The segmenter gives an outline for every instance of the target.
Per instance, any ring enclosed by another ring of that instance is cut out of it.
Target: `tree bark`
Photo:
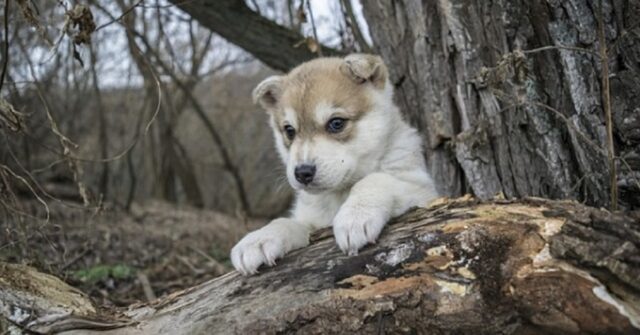
[[[640,99],[640,45],[637,38],[640,27],[640,2],[627,0],[513,1],[481,1],[465,0],[415,1],[411,0],[387,1],[363,0],[364,10],[375,45],[388,64],[391,78],[396,86],[397,100],[409,119],[425,136],[426,157],[432,172],[445,195],[458,195],[470,190],[485,199],[501,193],[508,197],[535,196],[578,199],[597,206],[610,206],[610,187],[605,122],[600,82],[602,63],[597,53],[599,44],[597,36],[598,7],[602,2],[610,71],[616,155],[628,161],[629,165],[619,159],[617,182],[621,192],[621,205],[632,208],[640,206],[640,114],[637,109]]]
[[[495,200],[487,203],[463,197],[457,200],[442,200],[426,208],[416,209],[391,222],[376,245],[367,247],[356,256],[346,256],[339,251],[329,231],[322,231],[312,237],[312,245],[286,256],[274,268],[262,268],[260,275],[244,278],[233,272],[198,286],[146,304],[132,306],[125,311],[104,311],[97,308],[83,295],[56,279],[23,266],[0,264],[0,310],[5,330],[20,329],[41,333],[60,331],[81,334],[96,332],[122,334],[244,334],[261,333],[342,334],[346,333],[475,334],[556,334],[579,333],[640,334],[640,230],[637,217],[614,214],[567,201],[551,201],[531,198],[520,201]]]

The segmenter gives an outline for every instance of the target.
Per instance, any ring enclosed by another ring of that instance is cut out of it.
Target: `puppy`
[[[253,99],[269,113],[278,152],[286,166],[286,177],[297,194],[290,217],[275,219],[264,227],[246,235],[231,251],[231,259],[235,268],[244,275],[255,274],[261,264],[274,265],[276,260],[292,250],[308,245],[310,232],[332,225],[336,241],[341,250],[353,256],[367,243],[374,243],[388,220],[403,213],[413,206],[420,206],[437,197],[436,188],[425,166],[419,133],[404,122],[392,99],[393,93],[386,66],[378,55],[353,54],[343,58],[320,58],[301,64],[286,75],[268,77],[253,90]]]

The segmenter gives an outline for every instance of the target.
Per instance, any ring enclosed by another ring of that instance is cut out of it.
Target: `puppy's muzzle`
[[[294,174],[297,181],[305,185],[307,185],[311,183],[312,182],[316,172],[316,168],[315,165],[306,164],[302,164],[297,166],[294,171]]]

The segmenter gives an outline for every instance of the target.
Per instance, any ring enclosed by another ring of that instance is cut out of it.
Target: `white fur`
[[[337,111],[336,108],[332,107],[327,101],[322,101],[315,107],[315,111],[314,115],[317,122],[320,124],[326,123],[335,113]]]
[[[294,249],[308,245],[309,234],[314,230],[332,225],[337,244],[345,253],[354,254],[368,243],[374,243],[389,219],[402,214],[413,206],[420,206],[437,197],[435,187],[424,163],[420,138],[417,132],[403,121],[397,108],[392,101],[391,85],[388,81],[383,90],[368,87],[373,109],[356,123],[357,130],[356,137],[345,143],[338,143],[327,138],[304,141],[294,141],[288,151],[283,142],[281,136],[275,127],[276,147],[287,167],[287,176],[290,183],[297,191],[297,196],[292,212],[291,218],[274,220],[266,226],[245,236],[231,251],[231,261],[242,274],[254,274],[261,264],[274,265],[276,259]],[[298,183],[293,176],[293,169],[299,163],[316,163],[317,171],[313,182],[308,186]],[[326,120],[332,115],[331,107],[327,104],[320,104],[316,114],[319,119]],[[287,118],[294,117],[287,112]]]

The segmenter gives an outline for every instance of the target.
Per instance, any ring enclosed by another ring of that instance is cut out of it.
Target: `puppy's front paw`
[[[364,206],[347,202],[340,208],[333,221],[333,229],[335,238],[338,245],[342,251],[351,255],[356,255],[359,249],[369,243],[375,243],[376,240],[389,218],[387,214],[381,209],[369,206]]]
[[[294,249],[308,245],[308,232],[305,227],[300,224],[284,219],[277,219],[264,227],[248,234],[235,245],[231,251],[231,259],[232,263],[237,270],[245,275],[255,274],[260,265],[265,264],[271,266],[275,265],[275,260],[282,257],[288,252]]]
[[[235,268],[244,275],[255,274],[259,266],[263,264],[274,265],[276,259],[282,257],[285,253],[284,243],[281,236],[273,236],[270,231],[264,231],[261,229],[248,234],[234,246],[231,252],[231,260]]]

